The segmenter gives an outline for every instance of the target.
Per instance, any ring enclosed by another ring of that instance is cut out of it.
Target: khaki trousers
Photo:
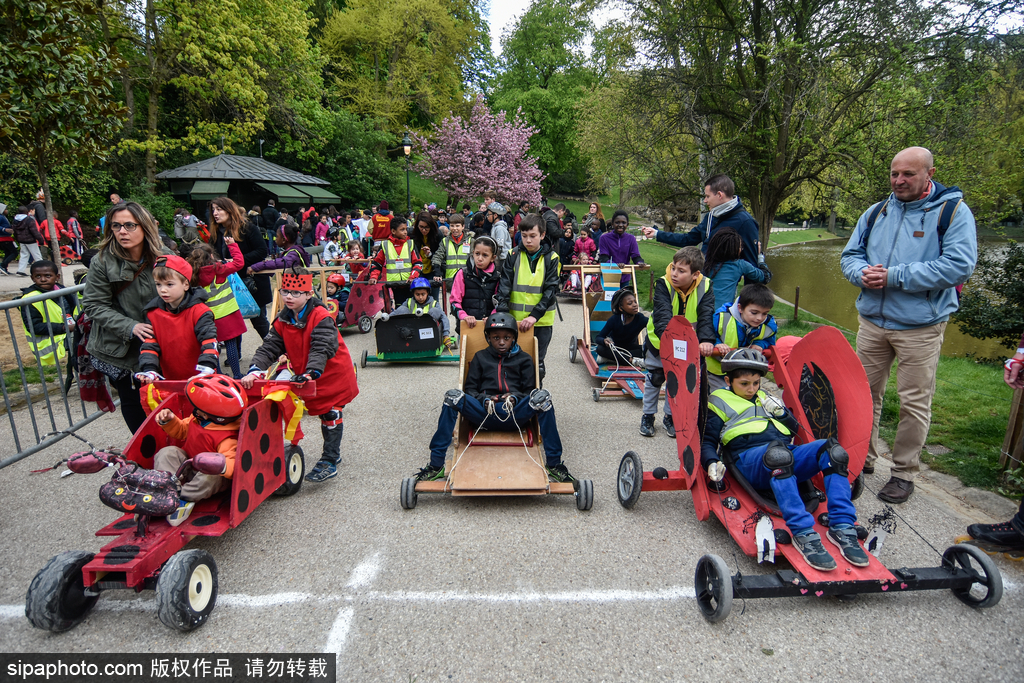
[[[197,502],[208,498],[230,486],[230,480],[220,475],[209,475],[196,472],[192,479],[181,487],[180,499],[184,501]],[[174,446],[170,446],[160,449],[155,455],[155,469],[175,473],[183,462],[190,458],[182,448]]]
[[[899,421],[892,451],[894,464],[892,476],[912,482],[920,469],[920,455],[930,429],[932,397],[935,391],[937,366],[947,322],[926,327],[907,330],[884,329],[858,316],[857,353],[866,372],[871,391],[873,404],[873,427],[866,464],[873,465],[878,456],[876,444],[884,394],[894,360],[898,361],[897,370],[897,390],[900,401]]]

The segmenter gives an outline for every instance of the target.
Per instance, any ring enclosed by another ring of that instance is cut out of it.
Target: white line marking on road
[[[233,595],[219,595],[217,599],[217,606],[244,607],[258,608],[306,602],[317,598],[307,593],[287,592],[278,594],[258,595],[247,595],[243,594]]]
[[[335,653],[338,667],[340,670],[340,662],[342,653],[351,627],[355,612],[354,608],[350,607],[345,607],[340,610],[333,624],[325,645],[322,651],[325,653]]]
[[[382,567],[381,554],[378,552],[364,560],[360,564],[356,566],[351,575],[350,579],[346,585],[347,588],[354,589],[370,585],[375,579],[379,573]]]
[[[2,605],[0,608],[0,619],[12,619],[24,616],[25,612],[25,605]]]
[[[452,602],[527,603],[545,602],[580,603],[639,602],[696,598],[693,587],[673,587],[656,591],[609,590],[571,591],[551,593],[477,593],[400,591],[392,593],[370,592],[364,597],[388,601],[445,603]]]

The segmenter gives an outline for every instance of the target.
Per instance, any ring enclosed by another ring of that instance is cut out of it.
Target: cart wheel
[[[98,596],[86,596],[81,569],[93,559],[94,553],[82,551],[69,551],[54,556],[34,577],[27,592],[25,613],[29,621],[37,628],[57,632],[67,631],[82,621],[97,601]]]
[[[948,548],[943,554],[943,566],[954,570],[961,569],[975,572],[980,575],[980,579],[969,587],[964,589],[951,589],[956,597],[971,607],[982,608],[994,606],[1000,601],[1003,590],[1001,574],[991,559],[978,547],[970,545],[955,545]]]
[[[850,493],[851,500],[857,500],[863,492],[864,486],[863,473],[860,473],[851,485],[851,495]]]
[[[593,506],[593,500],[594,492],[592,480],[584,479],[578,482],[579,486],[575,494],[577,506],[578,510],[584,511],[591,510]]]
[[[731,610],[733,595],[733,589],[730,571],[723,559],[716,555],[710,554],[701,557],[698,561],[695,572],[695,590],[698,605],[705,619],[712,623],[720,621],[726,618]]]
[[[639,456],[631,450],[623,456],[618,469],[617,486],[618,499],[622,506],[629,509],[635,505],[641,493],[643,477],[643,467]]]
[[[361,355],[360,366],[361,368],[365,368],[367,364],[368,350],[364,349]]]
[[[412,509],[416,507],[418,495],[415,489],[417,481],[415,477],[408,477],[402,480],[400,502],[403,509]]]
[[[593,388],[592,391],[592,397],[595,402],[599,402],[600,396],[601,393],[599,388]]]
[[[575,363],[577,359],[578,351],[578,343],[577,339],[574,335],[570,337],[569,354],[569,359],[571,363]]]
[[[72,265],[74,261],[70,258],[63,258],[62,261],[63,265],[68,266]]]
[[[792,543],[792,538],[790,533],[785,529],[773,529],[774,535],[777,544],[787,545]]]
[[[360,332],[364,334],[368,333],[372,330],[373,326],[373,319],[364,315],[359,318],[358,323],[358,328]]]
[[[286,478],[284,482],[274,493],[274,495],[281,496],[289,496],[297,493],[300,489],[302,484],[304,472],[304,454],[300,446],[294,445],[290,445],[285,448],[285,472]]]
[[[218,590],[217,567],[213,557],[205,550],[193,549],[176,552],[161,569],[156,586],[158,617],[164,625],[183,632],[191,631],[204,624],[215,606]]]

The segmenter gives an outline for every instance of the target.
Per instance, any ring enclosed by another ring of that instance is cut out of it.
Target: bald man
[[[868,209],[861,217],[842,254],[841,265],[845,277],[862,290],[855,303],[859,313],[857,353],[865,369],[871,389],[874,412],[872,436],[864,472],[873,473],[878,454],[875,445],[884,394],[894,359],[898,361],[897,386],[900,403],[899,421],[892,451],[893,465],[889,481],[877,494],[882,501],[901,504],[910,498],[920,463],[920,454],[928,434],[937,366],[947,321],[960,305],[955,287],[968,281],[978,259],[975,221],[958,187],[945,187],[933,179],[935,170],[932,152],[922,147],[911,147],[898,152],[890,165],[891,196]],[[940,240],[938,232],[941,215],[951,216],[947,230]]]

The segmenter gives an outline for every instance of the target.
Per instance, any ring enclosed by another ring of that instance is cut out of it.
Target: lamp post
[[[408,132],[406,132],[402,141],[404,154],[406,159],[407,192],[407,214],[411,213],[411,202],[410,179],[409,173],[410,171],[410,158],[412,146],[412,141],[409,136]]]

